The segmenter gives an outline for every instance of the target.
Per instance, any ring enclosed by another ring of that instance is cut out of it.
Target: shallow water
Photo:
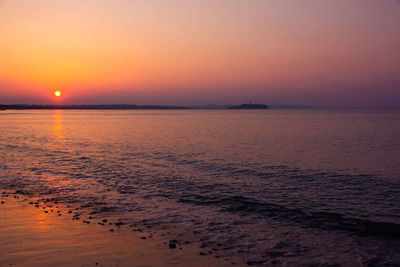
[[[0,182],[3,187],[21,189],[35,196],[50,197],[70,203],[77,203],[94,216],[110,214],[138,227],[151,229],[203,247],[211,248],[223,255],[241,255],[245,263],[339,263],[400,263],[400,110],[145,110],[71,110],[51,111],[1,111],[0,116],[0,145],[2,152],[0,163]]]

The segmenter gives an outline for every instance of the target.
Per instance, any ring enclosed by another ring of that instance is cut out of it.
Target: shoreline
[[[206,251],[200,251],[195,244],[182,244],[176,240],[169,240],[154,233],[138,232],[133,231],[121,222],[112,222],[92,219],[78,211],[72,211],[66,204],[48,201],[40,203],[34,198],[7,190],[2,190],[0,210],[0,266],[116,266],[172,266],[230,266],[234,264],[245,264],[235,259],[223,258]]]

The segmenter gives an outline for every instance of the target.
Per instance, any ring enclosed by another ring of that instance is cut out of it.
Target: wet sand
[[[176,243],[176,248],[170,248],[172,241],[143,233],[133,232],[127,227],[117,227],[109,225],[101,225],[106,223],[86,220],[82,217],[77,220],[71,220],[71,215],[68,208],[58,204],[48,207],[41,206],[35,207],[35,201],[25,196],[7,192],[1,196],[0,213],[0,266],[172,266],[231,266],[233,261],[221,258],[217,258],[213,255],[199,252],[198,248],[190,244],[183,246]]]

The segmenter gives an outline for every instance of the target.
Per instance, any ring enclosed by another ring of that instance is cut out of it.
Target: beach
[[[36,200],[11,191],[2,191],[0,210],[0,266],[189,266],[219,266],[232,265],[232,259],[215,258],[215,254],[204,250],[200,251],[197,247],[190,245],[183,245],[177,240],[175,248],[169,248],[176,242],[148,233],[133,232],[127,225],[116,226],[115,222],[111,225],[100,220],[90,220],[84,216],[78,220],[72,220],[73,215],[67,212],[71,209],[60,203],[56,204],[52,202],[40,202],[39,206],[35,207]]]

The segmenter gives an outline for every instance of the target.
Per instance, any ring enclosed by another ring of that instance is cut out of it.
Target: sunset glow
[[[61,92],[58,90],[54,92],[54,94],[56,97],[60,97],[61,96]]]
[[[76,104],[117,103],[138,104],[166,104],[183,105],[215,103],[220,104],[239,104],[250,100],[270,104],[299,104],[356,107],[370,106],[391,107],[400,103],[400,81],[398,73],[400,66],[400,36],[398,32],[400,25],[400,5],[398,1],[355,0],[350,2],[342,0],[307,0],[301,3],[297,0],[283,1],[190,1],[134,1],[122,0],[54,1],[2,0],[0,6],[0,98],[3,103],[50,103],[46,89],[60,86],[68,91],[68,98],[63,98],[63,103]]]

